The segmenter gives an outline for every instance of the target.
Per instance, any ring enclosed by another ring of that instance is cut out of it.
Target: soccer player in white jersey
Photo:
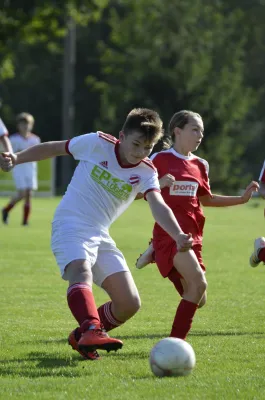
[[[12,152],[12,147],[10,141],[8,137],[8,131],[2,119],[0,117],[0,140],[1,146],[5,152]],[[0,157],[2,157],[1,155],[0,153]]]
[[[132,276],[123,255],[109,235],[109,227],[133,202],[137,193],[143,192],[155,219],[173,238],[179,251],[187,251],[192,245],[191,235],[183,233],[171,210],[162,199],[156,170],[148,157],[154,145],[163,134],[161,119],[155,111],[147,109],[134,109],[128,115],[119,135],[119,140],[110,135],[99,132],[91,133],[75,137],[69,141],[49,142],[41,144],[16,154],[5,154],[5,163],[2,168],[6,171],[18,164],[68,154],[80,161],[65,194],[56,211],[53,220],[51,245],[63,278],[69,282],[67,294],[68,306],[80,326],[69,335],[69,343],[86,359],[98,359],[97,349],[114,350],[121,348],[123,344],[120,340],[109,337],[106,332],[122,324],[136,313],[140,307],[140,298]],[[92,282],[105,289],[111,300],[97,309],[92,291]]]
[[[23,212],[22,225],[28,225],[28,222],[31,209],[31,204],[32,190],[37,190],[37,162],[30,162],[22,165],[15,166],[12,172],[17,192],[11,199],[7,205],[2,210],[2,220],[4,224],[8,224],[8,219],[9,213],[18,202],[24,200]],[[23,112],[18,115],[16,119],[18,132],[10,136],[10,139],[14,152],[18,152],[26,149],[40,143],[40,139],[38,136],[31,132],[34,124],[34,119],[31,114]]]
[[[193,318],[198,307],[202,307],[206,301],[206,291],[207,283],[205,275],[205,268],[202,257],[202,251],[203,231],[205,219],[201,205],[213,207],[223,207],[244,204],[251,198],[252,192],[258,190],[258,182],[251,182],[246,189],[242,196],[224,196],[212,194],[209,182],[208,174],[209,166],[207,161],[192,154],[199,147],[204,135],[204,124],[200,115],[189,110],[183,110],[174,114],[169,124],[169,129],[171,144],[168,149],[155,154],[151,157],[154,164],[157,169],[162,196],[166,203],[172,210],[184,233],[191,233],[193,238],[193,245],[191,250],[185,253],[179,252],[171,238],[160,224],[155,224],[153,232],[153,242],[136,263],[137,268],[142,268],[150,262],[154,261],[163,277],[171,281],[182,298],[178,305],[169,336],[185,339],[192,325]]]
[[[254,250],[250,257],[249,262],[251,267],[257,267],[261,262],[265,263],[265,237],[260,237],[254,240]],[[259,180],[260,189],[259,187],[259,193],[265,200],[265,161],[264,162],[260,173]],[[265,215],[265,209],[264,211],[264,217]]]

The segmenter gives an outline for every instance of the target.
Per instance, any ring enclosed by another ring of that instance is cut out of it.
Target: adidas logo
[[[100,165],[107,169],[108,169],[108,161],[104,161],[100,162]]]

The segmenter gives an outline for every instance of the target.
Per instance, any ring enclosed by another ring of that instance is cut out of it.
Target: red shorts
[[[178,253],[175,241],[169,237],[161,238],[161,237],[157,239],[153,239],[153,245],[155,253],[155,261],[162,276],[167,277],[174,266],[173,263],[174,256]],[[194,252],[203,271],[205,271],[205,267],[203,263],[202,254],[202,243],[198,243],[194,244],[192,248]],[[177,272],[180,278],[182,278],[181,273]]]

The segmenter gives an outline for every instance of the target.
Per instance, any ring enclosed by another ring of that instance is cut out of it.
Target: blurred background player
[[[191,327],[193,318],[197,309],[206,303],[206,290],[207,284],[204,272],[205,268],[202,257],[202,244],[205,219],[201,205],[215,207],[231,206],[246,203],[251,197],[253,191],[257,191],[258,183],[254,181],[250,183],[242,196],[224,196],[212,194],[208,176],[209,166],[207,161],[191,153],[197,150],[204,136],[204,124],[200,115],[191,111],[182,110],[174,114],[169,124],[169,131],[171,138],[167,138],[166,146],[167,150],[155,153],[151,158],[158,172],[161,193],[166,203],[172,210],[184,233],[192,233],[193,243],[192,249],[186,252],[179,252],[169,235],[156,223],[153,232],[153,240],[146,252],[137,259],[136,267],[140,269],[149,263],[155,261],[162,276],[169,279],[174,285],[182,298],[176,311],[170,336],[185,339]]]
[[[31,209],[31,202],[32,190],[37,190],[38,185],[37,180],[37,162],[30,162],[22,165],[15,166],[15,167],[12,171],[14,181],[17,192],[11,199],[9,203],[2,210],[2,220],[4,224],[8,224],[9,213],[16,204],[22,200],[24,200],[23,213],[22,225],[28,225],[28,222]],[[14,152],[18,152],[26,149],[40,143],[40,139],[38,136],[31,132],[34,125],[34,119],[31,114],[23,112],[18,115],[16,119],[17,127],[17,133],[10,136],[10,139]]]
[[[257,267],[260,263],[261,262],[265,263],[265,237],[260,237],[254,240],[254,250],[250,257],[249,262],[251,267]],[[265,198],[265,162],[264,160],[263,166],[260,173],[259,180],[260,189],[259,187],[259,193],[264,200]],[[265,215],[265,209],[264,211],[264,217]]]
[[[69,282],[67,294],[68,305],[79,326],[69,336],[69,344],[85,358],[95,360],[99,358],[95,349],[116,350],[122,347],[122,341],[110,337],[105,333],[121,325],[135,314],[140,309],[140,297],[132,276],[124,257],[109,234],[109,227],[133,202],[138,192],[143,193],[150,207],[155,220],[167,231],[180,252],[189,250],[192,245],[192,236],[183,233],[172,211],[165,203],[161,195],[156,169],[147,157],[151,152],[154,145],[163,134],[162,121],[155,111],[148,109],[134,109],[128,115],[119,136],[120,140],[110,135],[99,132],[78,136],[67,141],[49,142],[38,145],[16,154],[5,153],[6,164],[1,167],[7,171],[16,164],[68,154],[80,161],[65,194],[55,212],[52,229],[52,249],[63,278]],[[110,300],[97,309],[92,289],[93,281],[108,293]]]
[[[11,143],[8,137],[8,131],[4,123],[0,117],[0,140],[1,148],[6,152],[12,152],[12,148]]]

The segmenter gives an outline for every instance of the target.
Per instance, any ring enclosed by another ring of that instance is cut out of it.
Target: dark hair
[[[134,108],[128,115],[122,128],[123,133],[126,135],[136,131],[142,134],[147,140],[152,141],[158,141],[163,134],[163,127],[162,129],[163,124],[161,119],[159,115],[156,111],[150,109],[142,108]]]

